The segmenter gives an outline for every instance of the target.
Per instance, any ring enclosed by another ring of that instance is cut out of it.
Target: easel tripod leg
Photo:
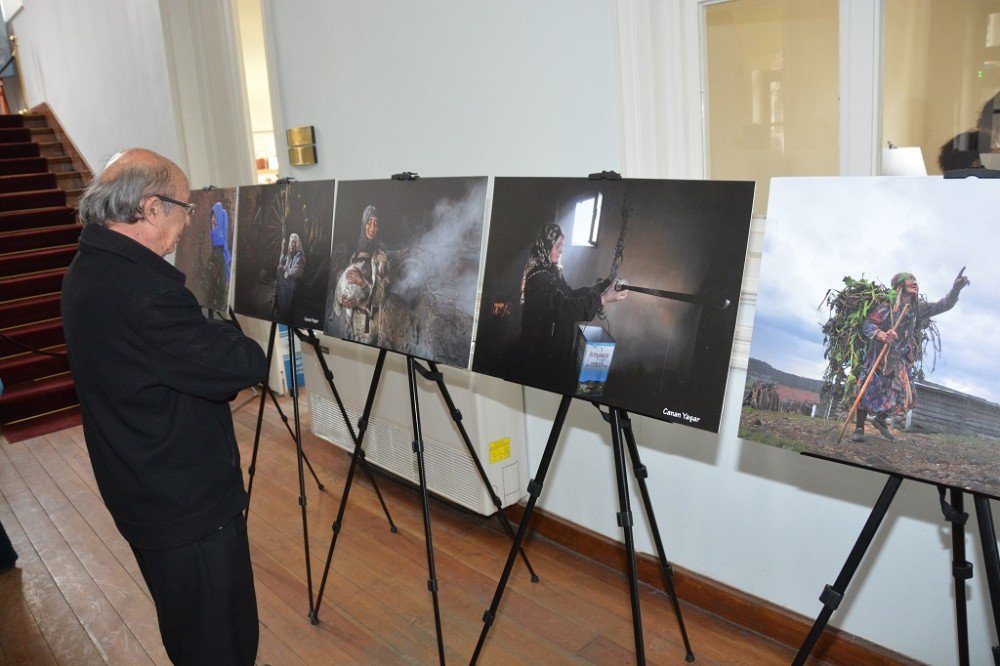
[[[360,448],[359,459],[361,467],[367,475],[390,525],[391,532],[396,533],[397,529],[381,493],[377,482],[366,460],[363,448],[360,444],[363,434],[366,429],[372,406],[379,382],[386,355],[386,350],[380,350],[375,370],[369,389],[369,394],[359,424],[359,433],[355,432],[345,406],[334,381],[333,374],[328,365],[319,340],[310,329],[306,336],[296,329],[296,335],[304,342],[312,346],[323,373],[344,421],[351,439],[355,444],[355,448]]]
[[[974,494],[974,502],[976,510],[983,556],[991,602],[995,631],[1000,637],[1000,553],[998,553],[997,538],[989,498],[979,494]],[[1000,646],[993,646],[994,663],[1000,666]]]
[[[972,564],[966,560],[965,537],[965,522],[969,515],[964,513],[964,494],[962,490],[951,487],[950,492],[952,513],[946,511],[945,516],[952,524],[952,572],[954,576],[956,620],[959,660],[960,666],[966,666],[970,663],[967,610],[966,581],[972,578]]]
[[[623,410],[621,414],[622,427],[632,464],[633,472],[636,478],[656,548],[661,576],[665,591],[671,599],[686,652],[686,662],[693,662],[695,657],[691,648],[679,602],[672,579],[673,572],[667,558],[653,508],[646,481],[648,474],[646,467],[641,463],[635,438],[630,419]]]
[[[421,495],[428,566],[428,588],[432,595],[433,607],[438,648],[439,660],[442,666],[445,662],[445,657],[438,594],[438,583],[436,578],[431,526],[431,522],[424,456],[424,447],[420,420],[415,363],[411,356],[407,356],[407,364],[411,411],[414,438],[413,443],[413,450],[417,457],[418,471]]]
[[[528,484],[529,498],[494,596],[490,606],[483,616],[484,626],[469,664],[476,663],[494,619],[526,532],[559,438],[572,397],[565,394],[561,400],[554,422],[535,477]]]
[[[297,459],[299,490],[299,502],[301,509],[304,551],[309,602],[309,610],[308,615],[311,619],[315,613],[309,544],[304,473],[298,394],[297,375],[294,368],[295,348],[294,337],[290,329],[287,328],[290,358],[294,360],[291,374],[291,383]]]
[[[804,664],[833,613],[841,603],[845,592],[863,557],[883,520],[902,481],[901,476],[892,473],[887,481],[834,585],[826,587],[820,597],[824,607],[802,645],[793,662],[797,666]]]
[[[276,322],[272,322],[269,334],[266,357],[268,370],[263,380],[263,387],[260,399],[251,460],[248,470],[248,485],[247,489],[248,499],[248,504],[245,513],[245,519],[249,517],[249,506],[255,473],[257,457],[262,426],[263,414],[269,388],[270,370],[273,354],[274,344],[277,327]]]
[[[645,658],[636,564],[632,514],[628,488],[628,481],[622,441],[622,423],[619,408],[611,408],[611,430],[613,455],[615,464],[616,480],[619,502],[618,524],[623,529],[631,605],[634,637],[636,652],[636,663],[645,665]]]
[[[370,384],[365,406],[359,422],[359,428],[355,436],[348,420],[348,428],[354,438],[355,446],[351,459],[351,463],[339,505],[337,516],[332,525],[332,535],[317,597],[315,610],[310,619],[313,624],[318,624],[318,612],[325,589],[334,552],[342,526],[348,500],[359,461],[363,461],[363,441],[367,428],[368,421],[378,387],[386,356],[385,350],[381,350],[378,357]],[[389,516],[387,508],[382,504],[390,523],[392,531],[396,533],[396,527]]]
[[[380,489],[375,476],[370,466],[367,462],[365,451],[362,448],[359,452],[360,465],[368,478],[389,524],[391,533],[396,533],[398,529],[394,522]]]
[[[480,459],[476,453],[464,424],[462,415],[455,405],[443,378],[435,362],[428,362],[433,377],[445,402],[451,416],[458,429],[467,450],[476,467],[483,484],[490,496],[493,504],[497,510],[496,514],[501,525],[511,540],[516,537],[513,528],[503,510],[502,501],[494,490]],[[521,558],[529,572],[531,581],[536,584],[539,579],[522,547],[519,551]]]
[[[294,442],[295,438],[295,434],[291,426],[287,417],[284,413],[273,389],[268,388],[266,392],[269,396],[276,410]],[[305,463],[316,483],[320,491],[325,490],[324,486],[318,477],[305,453],[303,451],[303,459]]]

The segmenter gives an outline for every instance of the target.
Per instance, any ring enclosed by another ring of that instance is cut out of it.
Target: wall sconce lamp
[[[292,166],[302,166],[317,163],[314,126],[302,126],[286,129],[286,137],[289,161]]]

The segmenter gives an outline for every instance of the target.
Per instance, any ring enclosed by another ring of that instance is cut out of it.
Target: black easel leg
[[[428,563],[428,588],[432,594],[433,606],[440,664],[445,664],[445,657],[438,594],[438,583],[436,579],[432,538],[431,519],[429,509],[429,501],[424,460],[424,447],[422,436],[418,398],[415,362],[411,356],[407,356],[407,365],[410,399],[411,414],[413,429],[413,449],[416,454],[424,520],[425,541]]]
[[[352,440],[355,444],[355,448],[359,447],[361,433],[356,434],[343,401],[335,384],[333,374],[322,351],[319,340],[310,329],[308,337],[296,329],[296,334],[300,339],[313,347],[325,378],[332,393]],[[367,474],[388,521],[392,532],[398,532],[374,476],[367,462],[362,448],[359,455],[359,461],[362,468]],[[377,387],[382,365],[385,358],[385,350],[380,350],[373,381],[370,385],[370,395],[372,402],[375,396],[372,387]],[[365,412],[363,412],[362,418],[366,427],[371,408],[371,402],[366,402]],[[359,430],[362,424],[359,420]]]
[[[612,446],[615,465],[617,487],[619,502],[618,524],[623,529],[626,554],[626,561],[632,612],[632,618],[637,664],[645,664],[644,642],[643,638],[633,530],[633,518],[630,503],[627,475],[622,440],[622,425],[618,408],[611,408],[611,424]]]
[[[1000,637],[1000,553],[998,553],[997,538],[989,498],[978,494],[974,494],[974,502],[976,510],[983,556],[991,602],[995,631]],[[994,663],[1000,666],[1000,646],[993,646]]]
[[[291,386],[298,470],[299,492],[299,502],[301,509],[304,551],[309,602],[309,610],[308,617],[312,618],[315,614],[311,568],[311,559],[309,545],[304,470],[299,408],[299,397],[295,364],[295,350],[294,337],[291,328],[287,328],[289,351],[289,356],[291,360]]]
[[[367,461],[365,452],[362,448],[359,452],[359,461],[362,469],[368,478],[389,524],[391,533],[396,533],[398,529],[393,520],[383,496],[381,492],[375,476],[370,466]]]
[[[952,543],[953,559],[952,566],[955,589],[956,623],[960,666],[969,666],[969,644],[967,614],[966,581],[972,577],[972,565],[966,559],[964,519],[968,519],[963,509],[964,499],[962,490],[951,487],[950,492],[952,509],[963,516],[963,520],[952,520]]]
[[[436,383],[452,418],[458,429],[468,452],[476,467],[483,484],[490,496],[492,502],[497,510],[496,515],[501,525],[511,540],[515,538],[514,530],[504,512],[501,499],[494,490],[480,459],[476,453],[463,422],[463,417],[459,409],[455,405],[436,363],[429,362],[431,377]],[[524,563],[529,572],[531,581],[536,584],[539,579],[532,567],[522,547],[519,552]]]
[[[284,413],[278,401],[275,393],[272,389],[268,388],[267,392],[280,418],[288,431],[294,443],[296,437],[288,418]],[[320,491],[325,490],[324,486],[318,477],[304,451],[302,455],[305,464],[313,477]]]
[[[800,666],[804,664],[833,613],[840,604],[851,580],[885,516],[902,481],[902,476],[891,474],[885,485],[881,494],[868,518],[837,579],[833,586],[827,585],[820,597],[824,607],[802,645],[793,662],[793,666]]]
[[[572,397],[565,394],[561,400],[551,431],[534,479],[529,482],[527,487],[529,498],[494,596],[490,606],[483,616],[484,626],[469,664],[475,664],[482,649],[488,632],[494,620],[504,591],[508,581],[526,532],[559,438]]]
[[[248,486],[247,488],[248,500],[247,508],[245,512],[245,519],[248,519],[249,513],[250,501],[255,473],[256,463],[262,426],[263,414],[269,388],[270,371],[277,327],[277,323],[272,321],[269,336],[266,357],[268,370],[263,380],[263,386],[260,401],[255,432],[254,442],[250,464],[248,468]]]
[[[318,612],[325,588],[334,552],[342,526],[348,498],[351,490],[358,463],[363,455],[362,445],[370,414],[377,391],[386,356],[385,350],[380,350],[371,381],[364,409],[358,424],[358,431],[355,440],[355,446],[351,459],[351,463],[342,494],[337,516],[332,526],[332,536],[321,581],[317,595],[315,611],[310,619],[314,624],[318,624]],[[397,531],[390,517],[390,523],[393,532]]]
[[[661,577],[665,591],[671,599],[686,652],[686,662],[692,662],[696,660],[691,648],[689,640],[678,599],[672,580],[673,571],[667,559],[653,508],[646,481],[648,474],[647,469],[641,462],[631,422],[626,412],[622,409],[621,416],[622,429],[629,452],[634,474],[637,480],[647,517],[653,537],[658,557]]]

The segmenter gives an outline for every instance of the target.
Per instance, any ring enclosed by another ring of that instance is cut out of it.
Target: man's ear
[[[143,219],[154,226],[158,226],[165,214],[163,202],[156,197],[149,197],[143,207]]]

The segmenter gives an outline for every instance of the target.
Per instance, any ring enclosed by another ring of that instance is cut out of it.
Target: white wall
[[[12,20],[8,30],[17,35],[29,108],[46,101],[92,170],[99,170],[111,155],[126,146],[143,146],[178,160],[178,145],[160,15],[156,0],[89,0],[83,3],[60,0],[31,0]]]
[[[516,2],[310,2],[271,0],[265,5],[278,129],[311,123],[317,130],[320,165],[285,171],[299,178],[378,178],[407,168],[428,175],[578,175],[623,164],[626,175],[700,178],[704,172],[700,85],[699,7],[696,0]],[[720,436],[641,418],[634,419],[668,556],[677,564],[810,617],[818,615],[823,585],[833,583],[884,483],[883,476],[744,441],[735,437],[755,287],[752,278],[745,285],[736,358]],[[949,540],[932,486],[906,481],[832,625],[937,665],[957,662]],[[538,506],[613,538],[620,539],[608,429],[592,407],[576,402]],[[842,128],[851,137],[840,146],[843,174],[873,173],[873,57],[846,57],[842,69]],[[988,663],[993,634],[973,517],[966,543],[979,576],[968,585],[973,663]],[[841,51],[871,55],[876,11],[865,1],[842,0]],[[559,399],[528,388],[525,392],[529,468],[537,467]],[[641,512],[637,511],[637,545],[643,552],[654,552]]]
[[[272,61],[278,67],[272,78],[276,106],[275,125],[279,156],[288,167],[284,131],[288,126],[315,125],[319,165],[284,170],[301,180],[379,178],[408,169],[426,176],[485,175],[575,176],[621,167],[610,5],[605,1],[487,2],[424,1],[410,4],[386,0],[360,2],[290,1],[274,0],[265,4],[265,22],[271,36]]]

